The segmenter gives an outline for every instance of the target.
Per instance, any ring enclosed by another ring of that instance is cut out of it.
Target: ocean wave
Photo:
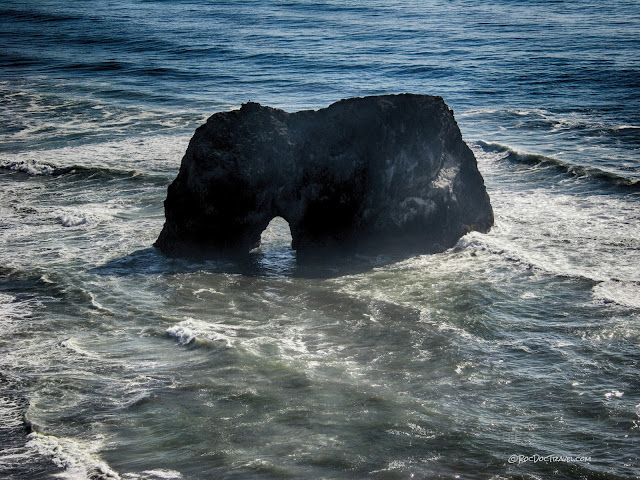
[[[122,478],[128,480],[168,480],[179,479],[183,478],[182,474],[178,471],[166,469],[155,469],[153,470],[147,470],[140,473],[126,473],[122,475]]]
[[[520,117],[525,117],[532,116],[544,118],[550,118],[553,114],[549,111],[541,108],[523,109],[508,109],[486,108],[480,109],[471,109],[461,112],[456,116],[459,118],[473,117],[487,115],[508,115]]]
[[[224,348],[230,348],[233,344],[233,339],[228,335],[222,334],[215,330],[216,325],[209,324],[205,322],[196,320],[189,318],[167,329],[165,334],[177,340],[179,345],[210,346],[221,346]]]
[[[25,173],[31,176],[59,176],[70,172],[75,169],[72,167],[60,167],[47,163],[43,163],[30,160],[25,161],[7,161],[0,163],[0,169],[9,170]]]
[[[495,235],[483,236],[473,233],[461,238],[453,251],[460,251],[466,249],[477,254],[481,252],[498,256],[521,267],[525,270],[554,276],[558,278],[573,279],[592,283],[591,296],[597,304],[614,304],[626,308],[636,309],[640,308],[640,282],[612,277],[612,271],[597,266],[590,269],[582,268],[569,260],[554,258],[546,258],[542,250],[531,249]],[[527,292],[523,298],[535,298],[535,294]]]
[[[121,479],[120,475],[98,456],[97,452],[100,446],[100,442],[84,442],[67,438],[62,438],[51,435],[47,435],[34,431],[28,435],[27,447],[31,449],[39,455],[49,459],[57,466],[63,469],[63,473],[56,475],[60,478],[65,478],[71,480],[77,480],[90,478],[97,480],[108,480]]]
[[[85,215],[64,214],[57,217],[58,220],[62,226],[67,227],[73,227],[83,225],[87,223],[87,219]]]
[[[125,151],[119,151],[114,163],[130,162],[151,152],[170,150],[170,156],[152,159],[169,158],[178,159],[182,156],[193,127],[202,122],[210,112],[198,113],[182,108],[183,102],[156,90],[144,91],[128,85],[114,84],[101,88],[95,97],[68,80],[62,79],[56,82],[39,80],[27,85],[13,81],[0,81],[0,96],[3,100],[3,124],[0,130],[0,151],[12,156],[16,154],[30,155],[36,160],[42,160],[46,155],[59,153],[65,156],[63,161],[53,161],[54,164],[68,164],[66,159],[79,155],[91,157],[75,163],[92,166],[96,160],[111,156],[113,147],[122,147]],[[126,74],[144,77],[182,78],[187,76],[187,71],[146,65],[120,65],[121,70],[116,70],[116,65],[105,62],[93,68],[103,68],[107,75]],[[22,54],[0,55],[0,67],[16,68],[20,65],[37,65],[37,60]],[[69,69],[68,75],[98,75],[98,73],[83,71],[89,67],[79,63],[65,66]],[[175,146],[175,138],[179,138],[180,146]],[[145,162],[143,167],[148,167],[151,162]],[[156,104],[153,109],[148,104]],[[145,106],[133,106],[132,103]]]
[[[597,167],[572,164],[553,157],[537,154],[522,152],[516,150],[508,146],[496,143],[491,143],[480,140],[476,143],[486,152],[504,153],[504,159],[514,163],[526,164],[530,165],[547,167],[555,169],[572,176],[579,178],[585,178],[602,182],[619,187],[628,188],[635,190],[640,190],[640,178],[625,176],[619,173],[608,171]]]
[[[7,320],[11,319],[17,322],[29,318],[48,301],[66,299],[70,305],[92,305],[93,309],[98,310],[90,293],[82,288],[77,288],[68,282],[64,276],[40,268],[22,269],[0,265],[0,285],[2,292],[0,299],[0,319],[4,313]],[[108,309],[104,309],[102,313],[108,313]]]
[[[15,327],[17,323],[29,317],[32,312],[33,302],[28,300],[20,299],[16,296],[5,293],[0,293],[0,316],[3,320],[2,329],[3,334],[6,334],[12,330],[12,326]]]
[[[468,109],[457,114],[457,118],[474,120],[488,117],[506,126],[515,122],[518,127],[532,127],[537,128],[541,127],[551,132],[564,132],[568,131],[597,134],[615,134],[620,131],[640,129],[640,126],[632,124],[616,124],[616,120],[595,116],[593,111],[572,111],[556,112],[540,108],[519,109],[491,108]]]
[[[28,160],[10,161],[6,161],[0,162],[0,169],[24,173],[30,176],[48,176],[53,177],[68,176],[72,175],[84,178],[112,179],[119,178],[128,179],[141,177],[154,180],[158,180],[161,178],[156,176],[142,173],[135,170],[122,170],[104,167],[91,167],[79,165],[65,166],[58,166],[50,163],[27,159]],[[165,178],[161,177],[162,182],[166,182]]]
[[[27,427],[24,416],[26,410],[29,404],[26,398],[15,394],[9,386],[10,382],[3,374],[0,374],[0,380],[2,387],[0,391],[0,416],[3,420],[0,423],[0,444],[2,444],[0,451],[0,477],[8,474],[25,465],[31,465],[35,462],[33,456],[25,444],[25,439]]]
[[[592,289],[592,294],[596,301],[604,303],[613,303],[625,308],[640,309],[640,282],[625,282],[614,279],[597,284]]]

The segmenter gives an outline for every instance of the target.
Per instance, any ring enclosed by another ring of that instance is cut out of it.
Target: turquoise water
[[[7,2],[0,7],[0,93],[0,415],[0,475],[9,478],[119,478],[124,479],[295,478],[630,479],[639,477],[640,205],[639,9],[637,2],[438,1],[416,2],[254,1]],[[291,249],[287,223],[276,218],[263,234],[263,245],[245,260],[200,262],[165,258],[151,247],[165,221],[162,203],[194,129],[209,115],[250,100],[290,110],[323,107],[343,97],[405,92],[441,95],[453,109],[464,137],[478,159],[496,215],[496,226],[487,234],[471,233],[445,253],[399,260],[383,256],[301,261]]]

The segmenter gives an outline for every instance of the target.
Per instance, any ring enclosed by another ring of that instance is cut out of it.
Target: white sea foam
[[[640,209],[634,199],[618,196],[590,195],[586,193],[566,193],[554,188],[553,181],[550,186],[532,184],[529,188],[521,172],[516,172],[511,180],[499,162],[505,152],[486,152],[475,149],[479,164],[489,179],[495,176],[501,180],[490,192],[497,223],[487,235],[471,235],[461,242],[473,241],[479,247],[556,275],[587,278],[599,282],[617,279],[627,282],[640,282],[640,272],[636,267],[640,262]],[[520,184],[514,192],[515,184]]]
[[[200,294],[205,293],[223,295],[223,293],[216,290],[217,289],[209,288],[201,288],[194,291],[193,290],[193,295],[195,296],[199,296]]]
[[[65,469],[56,477],[71,480],[85,480],[89,478],[98,480],[121,479],[120,475],[99,457],[98,452],[102,444],[100,441],[88,442],[42,434],[37,432],[32,432],[28,437],[27,447],[50,460],[59,467]]]
[[[475,365],[471,362],[462,362],[456,366],[455,372],[459,375],[462,375],[466,369],[467,370],[472,369]]]
[[[44,150],[31,150],[8,154],[4,154],[0,167],[26,173],[34,176],[49,175],[64,172],[73,167],[80,166],[87,168],[103,168],[111,170],[128,171],[140,171],[147,174],[174,175],[177,167],[188,142],[188,137],[168,135],[118,140],[78,146],[70,146]]]
[[[4,395],[0,395],[0,417],[3,421],[0,421],[0,436],[9,436],[14,432],[23,430],[24,426],[24,419],[23,419],[25,404]],[[23,446],[15,446],[11,448],[0,448],[0,473],[5,469],[9,470],[31,462],[32,455],[29,449]]]
[[[166,334],[171,337],[177,339],[179,345],[188,345],[200,341],[213,344],[220,345],[226,348],[230,348],[235,341],[230,337],[236,334],[232,329],[226,329],[225,334],[221,333],[216,329],[225,328],[218,324],[212,324],[191,318],[188,318],[183,321],[167,329]]]
[[[64,340],[59,343],[60,346],[75,354],[88,359],[101,361],[104,360],[101,356],[91,352],[81,347],[78,342],[75,338],[69,338]]]
[[[22,172],[35,176],[42,176],[51,175],[57,171],[57,167],[47,163],[42,163],[32,159],[25,159],[27,160],[9,161],[4,161],[0,164],[0,168]]]
[[[178,479],[183,478],[182,474],[178,471],[166,469],[154,469],[152,470],[147,470],[140,473],[126,473],[122,474],[122,478],[128,480],[165,480]]]
[[[614,398],[621,398],[624,394],[624,392],[616,390],[613,390],[605,393],[605,398],[609,399]]]
[[[38,303],[33,300],[18,300],[18,298],[12,295],[4,293],[0,293],[0,332],[4,335],[8,335],[21,329],[25,324],[24,320],[28,318],[32,313],[33,309]]]
[[[553,115],[550,111],[543,109],[506,109],[487,108],[483,109],[471,109],[461,112],[456,115],[459,118],[463,118],[476,116],[493,115],[499,114],[508,115],[513,115],[525,117],[526,116],[537,116],[545,118],[549,118]]]
[[[305,328],[301,325],[293,325],[286,329],[286,335],[281,336],[279,339],[286,353],[292,357],[290,358],[300,358],[300,356],[308,356],[310,353],[309,346],[306,341]]]
[[[195,340],[196,336],[196,332],[191,328],[192,326],[191,322],[186,321],[180,323],[182,324],[175,325],[167,329],[166,332],[168,335],[177,339],[180,345],[186,345],[190,343]]]
[[[86,224],[88,219],[83,215],[63,214],[57,217],[57,218],[61,225],[65,227],[73,227]]]
[[[6,430],[10,430],[21,427],[23,424],[23,411],[24,405],[21,405],[13,399],[0,395],[0,412],[2,420],[0,423],[0,431]]]
[[[33,459],[33,458],[28,449],[24,447],[17,447],[15,448],[4,448],[0,450],[0,473],[4,469],[8,470],[17,469],[18,466],[29,464]]]
[[[542,123],[553,133],[576,129],[581,131],[612,129],[638,128],[632,125],[623,125],[615,128],[612,124],[607,123],[606,119],[594,117],[593,112],[586,113],[584,112],[568,112],[550,111],[542,108],[522,109],[508,109],[487,108],[483,109],[471,109],[457,114],[457,118],[473,121],[476,116],[482,119],[489,116],[493,119],[497,118],[501,120],[506,124],[513,123],[511,117],[519,117],[517,126],[524,126],[528,123],[538,124]]]
[[[81,100],[69,95],[66,90],[69,86],[63,82],[46,86],[47,93],[40,93],[34,88],[23,89],[24,83],[0,83],[1,92],[6,110],[10,112],[11,123],[20,127],[0,132],[0,141],[7,143],[36,139],[55,140],[69,136],[79,136],[107,132],[114,136],[125,133],[130,133],[132,129],[141,128],[147,131],[152,127],[178,128],[190,125],[194,120],[193,112],[183,111],[175,111],[169,112],[158,109],[151,111],[146,108],[124,107],[111,104],[96,104],[87,98]]]
[[[596,301],[607,303],[612,302],[621,306],[636,309],[640,309],[640,284],[636,282],[624,282],[613,280],[601,282],[592,288],[592,295]]]
[[[5,326],[8,319],[21,319],[27,317],[31,312],[31,303],[28,301],[20,301],[13,295],[4,293],[0,293],[0,318],[4,320],[0,325]]]

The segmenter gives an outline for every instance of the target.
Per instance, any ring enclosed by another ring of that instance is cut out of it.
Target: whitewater
[[[144,1],[82,2],[5,0],[0,7],[0,476],[5,478],[128,479],[292,478],[633,479],[640,477],[640,155],[640,6],[634,1],[412,1]],[[444,253],[399,259],[383,255],[300,262],[291,248],[288,224],[276,217],[262,235],[262,246],[243,259],[171,259],[152,248],[164,222],[163,202],[194,130],[210,115],[252,101],[291,111],[322,108],[342,98],[402,92],[441,95],[453,110],[464,138],[477,158],[497,219],[489,234],[470,233]]]

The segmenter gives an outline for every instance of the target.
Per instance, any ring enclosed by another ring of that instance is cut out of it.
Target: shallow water
[[[6,2],[1,6],[0,103],[0,413],[0,474],[10,478],[284,478],[639,478],[640,383],[638,377],[640,326],[640,179],[639,10],[636,2],[440,1],[418,2],[153,1]],[[471,233],[445,253],[400,259],[386,256],[304,261],[291,250],[287,222],[276,218],[263,234],[263,245],[245,260],[168,260],[151,247],[164,223],[163,201],[194,129],[209,115],[250,100],[291,110],[323,107],[345,96],[406,92],[442,95],[454,111],[464,137],[475,153],[495,210],[496,225],[487,235]]]

